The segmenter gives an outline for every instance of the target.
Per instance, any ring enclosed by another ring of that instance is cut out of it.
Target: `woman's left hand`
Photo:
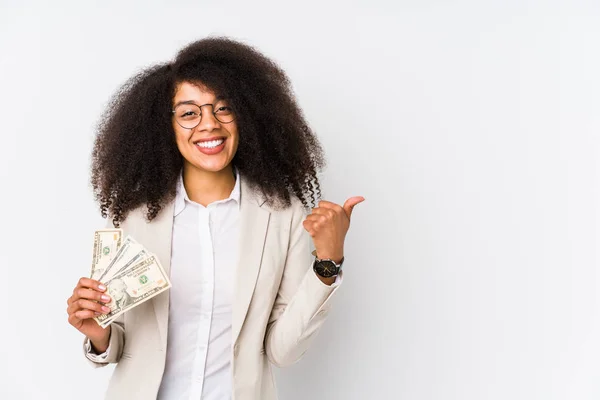
[[[312,213],[303,221],[303,225],[312,238],[318,258],[323,259],[328,258],[337,262],[341,261],[343,254],[344,242],[346,234],[349,228],[351,214],[355,205],[365,200],[362,196],[356,196],[347,199],[343,206],[328,201],[322,200],[318,203],[318,207],[312,209]]]

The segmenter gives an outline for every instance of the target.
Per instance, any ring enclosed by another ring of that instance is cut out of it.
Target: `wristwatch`
[[[343,256],[339,264],[334,261],[330,259],[318,259],[315,249],[312,253],[315,257],[313,264],[313,270],[320,276],[325,278],[329,278],[338,275],[341,270],[344,260]]]

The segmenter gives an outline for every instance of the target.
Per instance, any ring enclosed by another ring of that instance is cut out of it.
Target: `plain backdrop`
[[[95,125],[111,94],[140,68],[171,59],[179,47],[210,34],[227,35],[257,47],[287,70],[299,102],[327,152],[328,166],[322,175],[325,199],[339,203],[356,194],[367,199],[356,207],[346,245],[346,275],[328,321],[301,363],[276,372],[280,395],[283,400],[350,399],[483,400],[589,400],[600,398],[599,189],[600,165],[600,4],[596,1],[460,1],[216,2],[184,1],[0,2],[0,174],[1,182],[0,399],[101,399],[113,367],[93,371],[81,354],[82,335],[67,323],[66,302],[78,278],[89,273],[93,230],[104,226],[89,186],[89,165]]]

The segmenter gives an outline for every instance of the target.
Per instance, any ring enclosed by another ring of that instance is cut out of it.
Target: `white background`
[[[274,59],[289,73],[300,103],[327,151],[329,164],[323,176],[325,198],[340,203],[352,195],[363,195],[367,201],[356,207],[346,246],[346,276],[329,319],[303,361],[277,373],[281,399],[551,400],[556,399],[588,400],[600,398],[600,305],[598,265],[600,118],[600,3],[593,1],[419,1],[309,2],[190,2],[170,2],[0,2],[0,116],[1,240],[0,399],[101,399],[112,368],[92,371],[81,354],[81,335],[67,323],[66,302],[79,276],[89,273],[93,230],[103,226],[89,187],[89,164],[95,124],[111,93],[139,68],[172,58],[179,47],[209,34],[224,34],[252,44]]]

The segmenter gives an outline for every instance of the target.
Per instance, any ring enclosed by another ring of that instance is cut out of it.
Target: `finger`
[[[84,299],[93,300],[106,303],[110,302],[110,296],[104,293],[91,289],[84,288],[80,288],[77,292],[73,300],[76,301],[80,299]]]
[[[303,222],[303,226],[305,229],[310,235],[312,238],[315,234],[314,224],[313,222],[308,220],[304,220]]]
[[[80,299],[78,302],[79,307],[83,310],[90,310],[105,314],[109,312],[110,312],[110,308],[100,303],[95,302],[88,300]]]
[[[68,307],[67,308],[67,312],[69,315],[73,315],[78,311],[82,310],[82,307],[80,306],[78,301],[76,301]]]
[[[311,214],[306,217],[306,220],[311,221],[317,223],[317,222],[322,223],[327,221],[327,216],[326,216],[322,214]]]
[[[67,308],[67,313],[71,314],[82,308],[87,308],[82,304],[89,304],[88,302],[92,303],[93,304],[98,304],[101,306],[108,304],[110,302],[110,298],[107,299],[109,300],[105,300],[107,296],[105,297],[104,297],[100,300],[85,298],[78,298],[72,302],[71,303]],[[83,289],[86,290],[90,290],[88,289]]]
[[[69,315],[73,315],[78,311],[82,310],[82,308],[79,303],[79,301],[77,301],[68,306],[67,309],[67,314]]]
[[[83,320],[93,318],[99,315],[101,315],[91,310],[81,310],[79,311],[78,311],[73,314],[76,319]]]
[[[74,314],[70,314],[68,318],[68,322],[73,326],[77,327],[81,322],[81,319],[76,317]]]
[[[343,208],[349,219],[350,217],[354,206],[361,202],[365,200],[364,197],[360,196],[355,196],[355,197],[348,198],[344,204]]]
[[[334,217],[336,213],[333,209],[329,208],[325,208],[320,207],[313,209],[312,215],[313,214],[323,215],[325,216],[333,218]]]
[[[106,291],[106,286],[104,285],[100,282],[99,281],[84,277],[81,277],[79,281],[77,286],[85,288],[88,288],[96,290],[102,292]]]
[[[319,207],[327,209],[330,209],[336,212],[340,212],[343,211],[343,207],[338,204],[324,200],[321,200],[318,205]]]

